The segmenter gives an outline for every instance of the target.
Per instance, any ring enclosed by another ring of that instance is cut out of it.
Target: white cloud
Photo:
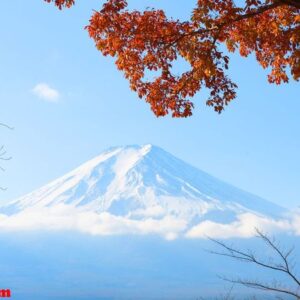
[[[259,216],[252,213],[246,213],[238,215],[237,220],[233,222],[228,224],[224,224],[211,221],[204,221],[197,225],[193,227],[186,233],[186,237],[191,238],[207,238],[208,236],[212,238],[222,238],[222,239],[239,237],[242,238],[247,238],[251,237],[255,235],[255,228],[271,233],[281,231],[290,231],[296,234],[300,235],[300,231],[297,232],[297,224],[292,222],[289,220],[276,220],[262,216]]]
[[[60,92],[55,89],[50,87],[48,84],[44,83],[38,83],[32,90],[32,92],[38,97],[44,100],[51,102],[57,102],[60,97]]]
[[[300,210],[299,213],[294,215],[292,219],[292,224],[295,231],[295,234],[300,236]]]
[[[51,208],[29,209],[17,214],[10,216],[0,215],[0,230],[9,231],[38,230],[42,229],[51,230],[75,230],[94,235],[110,235],[133,234],[145,235],[148,234],[156,234],[162,236],[168,240],[173,240],[186,229],[187,223],[183,220],[178,219],[171,216],[166,216],[160,219],[149,218],[141,220],[134,220],[123,217],[110,214],[106,212],[98,214],[91,212],[81,212],[69,206],[64,205],[60,205]]]
[[[228,238],[248,238],[255,235],[255,227],[271,234],[282,232],[288,232],[300,236],[300,214],[298,213],[287,219],[276,220],[251,213],[244,213],[237,216],[237,220],[228,224],[224,224],[211,221],[204,221],[189,229],[187,221],[168,215],[162,216],[158,219],[151,214],[140,219],[129,219],[128,217],[118,216],[105,212],[99,213],[79,211],[71,206],[63,205],[58,205],[50,208],[28,209],[14,215],[8,216],[0,214],[0,231],[20,231],[43,230],[74,230],[93,235],[105,236],[110,235],[120,235],[129,234],[142,235],[155,234],[163,237],[168,240],[173,240],[179,237],[206,239],[208,237],[225,239]]]

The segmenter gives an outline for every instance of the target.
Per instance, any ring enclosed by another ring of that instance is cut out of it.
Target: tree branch
[[[232,258],[240,261],[252,263],[261,267],[282,273],[286,274],[294,284],[296,284],[298,290],[300,289],[300,280],[292,271],[291,265],[289,261],[289,257],[293,251],[293,247],[286,251],[282,250],[279,245],[276,244],[274,238],[273,240],[265,234],[260,231],[256,228],[257,237],[262,240],[265,244],[273,250],[282,263],[277,263],[267,262],[257,258],[257,256],[248,250],[247,252],[240,250],[228,245],[221,241],[210,238],[209,239],[219,246],[225,250],[224,252],[208,251],[211,253]],[[253,281],[245,279],[235,279],[221,278],[224,280],[228,281],[232,283],[236,283],[244,285],[249,287],[278,292],[279,293],[288,294],[300,299],[300,295],[298,291],[293,291],[292,289],[288,289],[279,285],[275,284],[265,284],[258,281]]]
[[[257,289],[259,289],[267,291],[271,291],[289,295],[296,297],[296,299],[300,299],[300,294],[292,291],[283,287],[278,286],[274,285],[271,285],[263,283],[257,281],[253,281],[241,279],[232,280],[227,278],[223,278],[223,280],[227,281],[232,283],[239,284],[249,287]]]

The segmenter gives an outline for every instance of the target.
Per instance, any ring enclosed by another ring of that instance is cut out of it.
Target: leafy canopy
[[[210,92],[206,103],[220,113],[236,96],[237,85],[225,73],[229,66],[229,58],[224,51],[224,46],[231,52],[238,51],[241,56],[246,57],[253,52],[261,67],[269,69],[268,82],[278,84],[289,81],[289,77],[299,81],[300,75],[300,0],[245,0],[243,6],[237,6],[233,0],[198,0],[190,20],[184,22],[167,18],[163,10],[128,11],[126,0],[106,0],[101,10],[94,12],[86,29],[91,37],[95,42],[97,48],[105,56],[109,55],[116,58],[116,65],[119,70],[123,71],[130,84],[131,89],[137,92],[139,97],[145,99],[150,105],[156,116],[164,116],[169,113],[174,117],[189,117],[192,113],[193,103],[190,99],[203,87],[207,88]],[[179,75],[175,74],[173,66],[175,61],[180,57],[189,63],[189,70]],[[75,0],[44,0],[48,2],[53,2],[60,9],[74,5]],[[148,78],[152,71],[157,75]]]

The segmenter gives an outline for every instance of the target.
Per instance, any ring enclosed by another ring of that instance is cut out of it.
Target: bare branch
[[[238,249],[219,240],[208,238],[213,242],[219,246],[224,250],[223,252],[209,251],[211,253],[218,255],[229,257],[237,260],[254,264],[260,267],[273,270],[283,274],[287,275],[291,282],[297,286],[296,291],[291,288],[287,288],[275,282],[271,283],[263,283],[259,281],[255,280],[241,279],[231,279],[220,277],[224,280],[229,282],[243,285],[248,287],[270,291],[276,292],[282,294],[287,294],[300,299],[300,280],[292,270],[293,266],[289,260],[290,255],[292,254],[294,249],[293,247],[287,250],[282,249],[278,243],[256,228],[257,237],[265,243],[269,248],[273,250],[276,256],[279,260],[279,263],[275,263],[273,259],[263,260],[257,257],[254,253],[249,250],[245,251]]]
[[[300,288],[300,279],[298,279],[291,271],[291,267],[290,269],[288,258],[293,251],[294,249],[294,247],[293,247],[286,251],[285,252],[279,248],[279,246],[275,244],[275,241],[272,241],[267,235],[262,233],[260,230],[256,229],[258,236],[261,239],[275,251],[282,260],[284,264],[283,271],[289,275],[296,283]]]
[[[257,281],[253,281],[245,279],[235,279],[221,278],[224,280],[232,283],[239,284],[252,288],[268,291],[271,291],[289,295],[296,297],[296,299],[300,299],[300,294],[296,292],[294,292],[290,289],[288,289],[276,284],[270,284],[264,283]]]
[[[12,157],[8,156],[10,157],[6,156],[7,152],[4,148],[4,146],[3,144],[0,148],[0,160],[7,161],[12,159]]]
[[[12,159],[12,157],[10,156],[6,156],[7,152],[5,149],[4,145],[0,146],[0,160],[3,161],[8,161]],[[13,130],[14,128],[4,123],[1,123],[0,121],[0,127],[4,127],[10,130]],[[7,189],[8,188],[4,188],[0,186],[0,190],[2,191],[6,191]],[[6,169],[1,166],[0,165],[0,170],[4,172],[5,170]]]
[[[14,128],[4,123],[0,123],[0,126],[8,128],[8,129],[13,130]]]

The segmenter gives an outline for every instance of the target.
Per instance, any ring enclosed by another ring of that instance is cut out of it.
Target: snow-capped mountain
[[[202,249],[211,249],[214,245],[204,239],[208,236],[215,238],[244,238],[236,240],[242,248],[261,249],[261,245],[252,238],[255,226],[272,234],[273,229],[284,232],[280,239],[284,244],[287,238],[294,244],[300,240],[294,237],[300,234],[300,217],[288,220],[284,215],[285,209],[225,183],[189,165],[158,147],[146,145],[111,148],[67,174],[27,195],[0,207],[0,241],[1,247],[0,264],[1,268],[0,279],[4,286],[12,287],[16,299],[96,299],[195,299],[201,296],[211,298],[212,293],[224,290],[223,283],[216,282],[216,274],[235,277],[239,274],[256,276],[257,271],[247,266],[232,264],[222,256],[213,256]],[[295,235],[287,235],[285,230],[291,231]],[[273,275],[262,273],[265,277]]]
[[[284,210],[274,204],[225,183],[193,167],[156,146],[150,145],[143,146],[130,146],[113,148],[106,151],[62,177],[33,192],[11,202],[0,210],[15,212],[34,207],[50,207],[60,204],[69,205],[81,210],[87,210],[97,212],[109,212],[115,215],[127,216],[131,218],[169,214],[181,216],[191,219],[197,216],[202,217],[217,211],[226,213],[230,212],[239,213],[248,211],[275,216],[281,214]]]
[[[172,227],[176,227],[176,233],[186,231],[196,226],[197,232],[199,224],[205,224],[205,228],[200,227],[202,233],[213,224],[232,224],[239,229],[249,222],[255,227],[258,219],[263,220],[261,223],[277,222],[286,210],[272,203],[221,181],[175,157],[158,147],[150,145],[138,146],[115,147],[108,150],[60,178],[20,198],[0,207],[0,214],[7,216],[13,216],[22,213],[42,210],[46,217],[45,211],[53,212],[58,207],[64,207],[64,212],[69,209],[71,215],[93,213],[86,219],[96,218],[95,214],[101,217],[101,228],[93,231],[109,233],[117,228],[129,227],[135,231],[143,230],[147,232],[153,232],[154,227],[167,227],[164,231],[174,233]],[[113,229],[107,230],[106,222],[113,223]],[[87,220],[72,222],[83,224]],[[118,227],[115,222],[123,223]],[[275,223],[280,227],[285,225],[279,224]],[[33,219],[31,214],[28,219]],[[34,217],[39,219],[38,214]]]

